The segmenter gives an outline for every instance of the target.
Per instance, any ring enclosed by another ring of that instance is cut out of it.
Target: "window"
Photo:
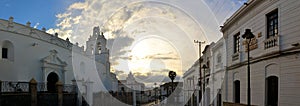
[[[277,9],[273,11],[266,15],[267,19],[267,38],[269,38],[277,35],[278,33],[278,11]]]
[[[6,59],[12,61],[14,60],[14,48],[13,44],[9,41],[6,40],[2,42],[2,47],[1,48],[2,52],[1,50],[2,55],[2,59]]]
[[[218,54],[217,57],[217,63],[221,63],[222,62],[222,58],[221,54]]]
[[[8,57],[8,48],[2,48],[2,57],[3,59],[7,59]]]
[[[237,80],[235,81],[234,82],[234,102],[236,103],[240,103],[240,82],[241,81]]]
[[[239,37],[240,33],[241,32],[237,33],[238,34],[234,35],[234,47],[233,50],[234,48],[234,53],[238,53],[240,50],[240,35]]]

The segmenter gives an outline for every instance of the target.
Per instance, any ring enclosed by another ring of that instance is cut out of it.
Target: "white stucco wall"
[[[275,53],[279,51],[285,52],[289,49],[293,48],[292,44],[300,42],[300,36],[298,35],[300,31],[298,27],[300,24],[299,20],[300,18],[299,14],[300,4],[300,0],[253,0],[253,3],[257,1],[257,5],[250,5],[242,7],[248,11],[239,12],[239,17],[236,13],[230,20],[225,23],[225,28],[223,30],[224,37],[226,41],[227,59],[227,66],[230,67],[227,71],[227,80],[223,90],[227,95],[223,96],[224,101],[232,102],[234,101],[233,92],[233,81],[237,80],[241,81],[240,89],[241,93],[240,98],[242,103],[247,103],[247,69],[246,65],[238,64],[247,60],[247,52],[244,51],[245,48],[241,43],[239,55],[239,59],[234,61],[232,60],[233,52],[233,36],[240,31],[240,37],[247,28],[251,29],[253,33],[256,37],[258,42],[258,48],[251,51],[249,55],[253,58],[257,58],[261,56],[267,57],[268,56],[273,56],[269,59],[262,60],[251,64],[251,102],[253,105],[257,105],[261,106],[266,104],[266,84],[265,80],[269,76],[279,76],[279,101],[278,105],[283,106],[295,106],[300,105],[299,98],[300,97],[297,88],[299,88],[300,84],[296,82],[300,81],[299,77],[297,77],[300,63],[297,57],[300,54],[281,55],[278,57],[274,57],[274,52]],[[266,34],[267,34],[266,27],[267,29],[266,14],[278,8],[279,41],[278,46],[269,49],[265,49],[264,41],[267,41]],[[257,37],[260,32],[262,35],[261,37]],[[294,51],[299,51],[299,49],[294,48]],[[239,41],[242,42],[242,37]],[[227,23],[232,23],[230,25]]]
[[[111,90],[114,85],[115,89],[118,83],[111,83],[113,82],[117,82],[116,76],[111,76],[110,69],[109,56],[108,50],[105,49],[105,53],[96,53],[92,55],[87,54],[90,52],[85,51],[83,47],[79,47],[78,45],[73,45],[70,41],[61,39],[55,35],[51,35],[43,31],[30,27],[30,25],[23,25],[13,22],[13,17],[8,20],[4,20],[0,19],[0,55],[1,53],[0,62],[0,80],[5,81],[20,81],[29,82],[32,78],[36,79],[39,83],[43,82],[43,83],[47,82],[47,78],[48,74],[52,72],[56,73],[59,77],[59,81],[61,81],[65,84],[71,84],[74,79],[78,81],[79,88],[84,95],[89,99],[88,102],[92,103],[93,95],[92,93],[95,92]],[[10,52],[9,53],[9,59],[2,58],[2,47],[8,48]],[[106,39],[103,37],[102,41]],[[104,87],[106,85],[107,89]]]

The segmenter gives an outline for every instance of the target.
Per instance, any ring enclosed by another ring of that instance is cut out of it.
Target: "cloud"
[[[65,39],[69,37],[71,37],[73,30],[62,30],[57,28],[55,29],[51,28],[46,31],[46,32],[50,34],[51,34],[55,35],[53,34],[58,33],[61,38]]]
[[[149,83],[158,83],[158,82],[162,83],[171,82],[170,78],[168,77],[168,73],[160,74],[156,74],[149,72],[145,74],[139,72],[135,72],[134,74],[133,72],[134,76],[138,82]],[[175,80],[173,81],[181,81],[181,76],[176,76]]]
[[[70,16],[72,13],[70,12],[66,13],[58,14],[55,16],[59,19],[65,18]]]
[[[179,58],[177,55],[171,52],[167,53],[159,53],[151,55],[148,55],[145,57],[141,59],[154,59],[169,60],[178,60]]]
[[[137,72],[136,72],[134,73],[133,73],[135,77],[135,78],[138,82],[149,83],[159,82],[163,82],[167,81],[164,79],[168,76],[160,74],[156,74],[149,72],[145,74]]]
[[[86,2],[77,2],[73,4],[68,7],[68,9],[69,11],[74,9],[75,10],[82,10],[88,8],[88,3]]]
[[[126,54],[131,52],[132,51],[128,50],[123,49],[129,46],[133,43],[134,39],[130,37],[126,36],[119,36],[112,39],[108,39],[107,44],[108,50],[109,48],[111,52],[110,53],[110,57],[111,55],[110,61],[114,62],[115,61],[119,60],[120,59],[125,59],[125,58],[129,59],[132,58],[126,55]],[[121,33],[120,31],[119,33]],[[116,65],[115,63],[114,65]]]
[[[116,70],[113,72],[117,75],[124,74],[124,71]]]
[[[69,38],[73,39],[78,37],[74,36],[72,35],[74,35],[74,31],[77,32],[75,28],[73,27],[80,23],[81,17],[83,16],[72,16],[72,12],[66,12],[64,13],[58,14],[55,16],[59,19],[57,19],[57,25],[56,23],[57,28],[51,28],[46,31],[47,33],[51,34],[58,33],[59,37],[61,37],[63,39]]]
[[[114,70],[113,74],[114,72],[117,76],[119,80],[121,80],[124,79],[122,80],[126,79],[127,75],[124,71],[120,70]]]
[[[74,25],[75,24],[79,24],[81,17],[82,16],[77,16],[72,19]]]
[[[116,66],[121,65],[123,60],[130,60],[137,57],[130,55],[130,46],[140,37],[151,35],[159,35],[168,40],[178,51],[178,55],[170,54],[157,54],[149,55],[139,59],[157,59],[173,61],[182,61],[184,68],[176,69],[182,71],[192,65],[197,58],[196,47],[192,41],[195,39],[205,41],[207,39],[205,34],[210,37],[217,36],[216,32],[219,29],[213,29],[208,33],[210,26],[213,25],[213,20],[210,16],[202,17],[208,13],[202,10],[203,6],[199,6],[194,4],[200,4],[203,2],[194,0],[193,2],[167,0],[165,1],[156,0],[152,1],[132,0],[83,0],[85,1],[72,3],[65,12],[56,15],[57,19],[56,28],[50,28],[47,32],[52,34],[59,33],[60,38],[69,38],[72,43],[78,42],[80,46],[84,45],[92,32],[93,27],[99,26],[108,40],[107,42],[107,46],[110,50],[110,54],[111,56],[110,61],[113,68]],[[227,5],[223,8],[221,0],[212,0],[209,6],[214,9],[214,13],[219,13],[222,9],[232,11],[226,2],[222,3]],[[217,16],[219,20],[223,20],[227,13]],[[125,73],[120,73],[117,77],[124,77]],[[153,74],[153,78],[157,78],[161,76]],[[138,76],[142,77],[148,74],[143,74]],[[192,17],[195,14],[199,16]],[[211,0],[206,0],[204,1],[208,2]],[[219,28],[217,24],[215,28]],[[218,3],[215,1],[221,1]],[[187,12],[192,10],[192,12]],[[205,22],[207,23],[200,23]]]

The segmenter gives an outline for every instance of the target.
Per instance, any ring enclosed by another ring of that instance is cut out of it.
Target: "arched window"
[[[7,60],[13,61],[14,59],[14,47],[12,43],[11,42],[6,40],[7,41],[3,41],[2,44],[2,50],[1,48],[2,52],[1,50],[2,55],[2,59],[9,59]]]
[[[267,105],[268,106],[278,106],[278,77],[274,76],[271,76],[267,78],[266,81],[266,94],[267,92],[266,96],[267,102],[266,101]]]
[[[218,54],[217,57],[217,63],[221,63],[222,62],[222,58],[221,54]]]
[[[241,81],[237,80],[235,81],[234,82],[234,102],[236,103],[240,103],[240,82]]]

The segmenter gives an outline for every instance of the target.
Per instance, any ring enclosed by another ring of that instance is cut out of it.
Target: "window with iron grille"
[[[234,42],[234,46],[233,44],[234,49],[233,47],[234,51],[234,53],[236,53],[240,51],[240,32],[235,35],[234,36],[234,40],[233,38]]]
[[[278,11],[277,9],[271,12],[266,15],[267,19],[267,38],[269,38],[277,35],[278,33]]]

